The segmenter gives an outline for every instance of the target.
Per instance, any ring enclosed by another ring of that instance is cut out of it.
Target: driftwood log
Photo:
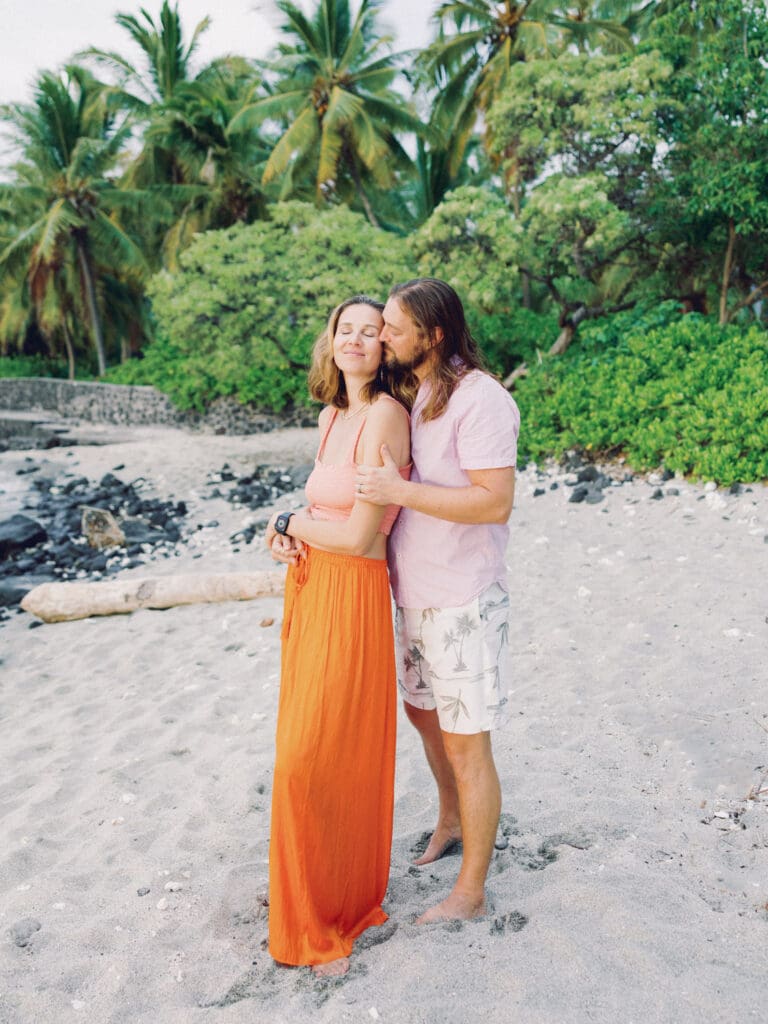
[[[245,573],[231,573],[169,576],[150,579],[131,579],[102,582],[53,582],[41,584],[27,593],[20,604],[23,609],[46,622],[68,621],[95,616],[128,613],[142,608],[163,609],[188,604],[245,600],[283,594],[286,573],[280,570]]]

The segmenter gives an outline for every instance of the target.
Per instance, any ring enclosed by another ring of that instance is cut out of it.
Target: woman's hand
[[[305,544],[301,540],[277,533],[274,525],[279,513],[275,511],[270,519],[265,534],[265,543],[272,557],[276,562],[295,565],[297,561],[305,556]],[[300,515],[307,514],[309,509],[303,509],[294,514]]]
[[[294,565],[302,558],[305,557],[305,546],[303,542],[297,539],[275,533],[270,551],[273,559],[277,562]]]

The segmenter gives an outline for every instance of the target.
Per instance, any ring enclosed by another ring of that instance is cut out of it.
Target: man
[[[463,847],[462,865],[450,895],[418,918],[418,923],[483,916],[486,909],[484,888],[500,818],[500,788],[491,748],[491,731],[504,723],[507,698],[507,623],[508,603],[505,558],[509,518],[513,504],[519,411],[507,391],[482,369],[477,347],[467,328],[462,304],[451,287],[438,279],[422,278],[394,287],[386,304],[381,338],[387,363],[412,370],[420,384],[411,422],[413,471],[409,482],[402,479],[385,445],[382,468],[358,467],[357,489],[362,501],[403,506],[389,544],[390,573],[397,606],[398,678],[408,717],[420,734],[439,794],[438,823],[425,851],[415,864],[431,863],[460,841]]]

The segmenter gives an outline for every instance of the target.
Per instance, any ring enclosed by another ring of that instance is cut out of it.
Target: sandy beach
[[[269,806],[279,671],[280,598],[192,606],[46,625],[15,612],[0,628],[0,1024],[304,1024],[378,1021],[394,1024],[614,1024],[730,1024],[768,1020],[768,787],[768,702],[768,488],[755,484],[734,494],[683,481],[640,478],[606,489],[599,504],[571,503],[567,472],[529,467],[519,472],[508,557],[515,673],[512,723],[493,740],[503,791],[503,815],[488,887],[490,913],[476,922],[415,926],[414,916],[446,894],[459,867],[455,854],[422,869],[411,866],[412,853],[436,819],[434,792],[418,739],[401,714],[398,741],[394,840],[386,924],[363,935],[344,979],[315,980],[307,969],[278,969],[265,951]],[[15,474],[30,455],[48,471],[144,480],[156,496],[189,503],[189,526],[204,525],[174,556],[129,572],[140,576],[273,568],[259,541],[237,547],[229,538],[256,514],[204,496],[206,477],[227,463],[238,473],[261,463],[310,462],[316,434],[298,428],[242,438],[188,433],[168,428],[102,429],[99,444],[0,454],[0,506],[10,516],[29,480]],[[299,492],[279,504],[301,503]]]

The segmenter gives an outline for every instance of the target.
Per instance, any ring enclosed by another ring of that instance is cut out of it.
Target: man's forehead
[[[410,321],[411,319],[394,297],[387,300],[383,313],[384,319],[390,321]]]

